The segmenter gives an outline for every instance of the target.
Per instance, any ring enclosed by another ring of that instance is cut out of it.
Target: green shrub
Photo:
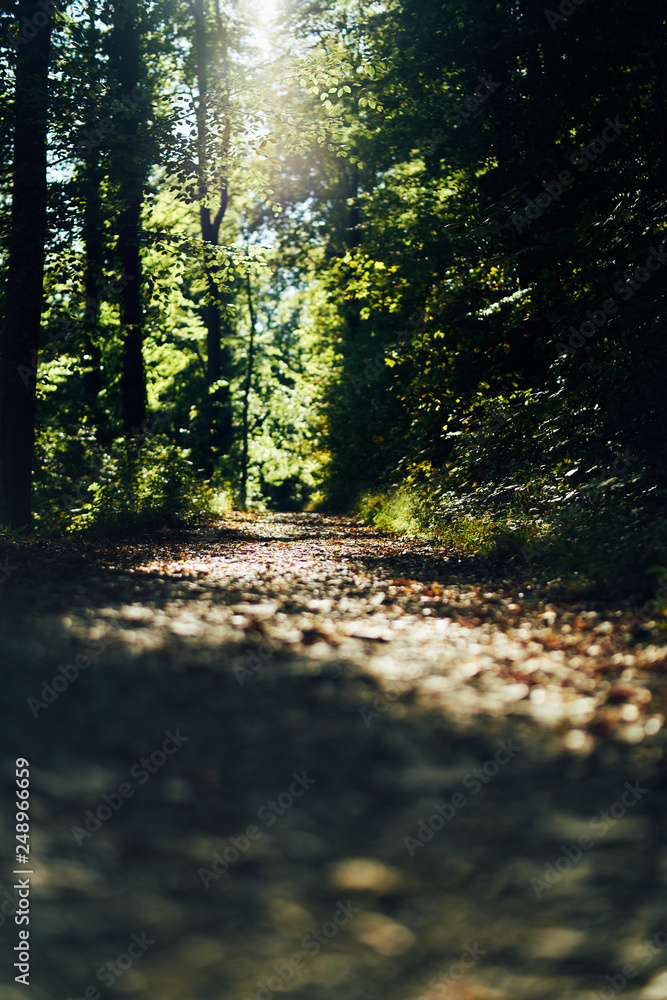
[[[49,467],[42,472],[36,517],[38,528],[43,532],[87,532],[104,535],[154,529],[197,520],[230,507],[225,491],[215,491],[196,474],[187,451],[160,434],[140,442],[115,441],[108,453],[92,447],[83,466],[91,471],[72,480],[63,471],[57,449],[52,449]]]
[[[575,482],[561,470],[549,476],[543,473],[532,481],[476,486],[464,492],[447,488],[447,476],[426,467],[414,470],[409,479],[392,491],[364,495],[356,509],[363,519],[400,534],[427,539],[470,555],[478,555],[495,562],[510,563],[512,570],[543,582],[559,582],[568,590],[593,596],[650,595],[655,591],[654,564],[667,562],[667,520],[662,516],[657,491],[646,485],[642,470],[627,471],[626,475],[599,476],[594,468]]]

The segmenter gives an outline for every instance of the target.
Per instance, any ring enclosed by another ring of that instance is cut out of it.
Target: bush
[[[667,562],[667,521],[661,513],[661,498],[656,488],[648,486],[643,470],[631,468],[621,475],[606,475],[593,468],[580,475],[575,467],[548,476],[542,472],[530,481],[476,486],[466,491],[454,490],[448,485],[446,473],[424,466],[413,470],[411,477],[389,492],[364,495],[356,510],[366,521],[395,532],[421,538],[494,561],[512,564],[514,570],[542,582],[560,582],[564,588],[593,596],[651,595],[655,589],[654,566]]]
[[[108,453],[91,446],[84,464],[90,471],[74,480],[65,476],[58,449],[51,449],[50,461],[41,473],[42,487],[38,495],[37,523],[42,532],[86,532],[105,535],[155,529],[198,520],[229,507],[228,499],[222,492],[216,492],[197,476],[186,450],[169,441],[165,436],[158,435],[140,442],[115,441]]]

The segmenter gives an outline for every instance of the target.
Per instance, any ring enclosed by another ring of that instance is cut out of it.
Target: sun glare
[[[271,34],[278,11],[280,0],[246,0],[252,13],[255,26],[253,34],[255,43],[263,54],[268,54],[272,47]]]
[[[279,0],[253,0],[253,5],[257,11],[261,20],[264,21],[268,20],[273,21],[277,12]]]

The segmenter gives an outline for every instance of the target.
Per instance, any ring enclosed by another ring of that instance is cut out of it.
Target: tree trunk
[[[0,523],[20,530],[31,524],[32,467],[35,432],[35,395],[40,326],[43,301],[43,285],[47,220],[47,183],[46,179],[48,98],[48,76],[51,42],[52,21],[51,17],[29,40],[18,39],[15,78],[13,188],[4,325],[0,333]],[[44,12],[36,0],[19,0],[17,11],[18,30],[26,20],[31,25],[44,19]]]
[[[256,324],[249,272],[246,277],[246,284],[248,304],[250,319],[250,331],[248,352],[247,369],[244,390],[242,425],[242,450],[240,499],[242,508],[245,509],[247,500],[247,487],[249,440],[249,404],[254,363],[254,348]]]
[[[104,240],[100,190],[103,174],[97,151],[91,151],[84,180],[84,206],[83,235],[85,251],[85,270],[84,277],[85,299],[85,311],[83,323],[84,351],[88,360],[83,376],[86,409],[98,433],[101,429],[102,415],[99,404],[99,395],[102,387],[101,352],[98,341],[99,316],[103,285]]]
[[[112,69],[120,100],[131,98],[135,104],[125,120],[119,117],[113,154],[114,178],[118,186],[122,205],[118,223],[117,255],[121,270],[121,323],[124,335],[122,370],[122,414],[125,437],[142,435],[146,414],[146,385],[143,355],[143,316],[141,290],[140,222],[146,176],[146,158],[141,146],[140,125],[146,110],[141,114],[138,93],[143,93],[143,70],[141,49],[143,30],[140,7],[136,0],[127,0],[123,3],[114,5],[114,22],[112,42]]]
[[[231,359],[229,347],[223,343],[221,316],[224,299],[214,273],[214,254],[208,258],[206,246],[204,252],[204,266],[206,275],[208,299],[204,314],[207,336],[206,395],[204,406],[206,443],[204,461],[204,473],[210,477],[214,471],[216,458],[227,453],[231,447],[233,435],[231,396],[229,386],[220,386],[216,383],[231,377]],[[197,159],[198,197],[200,201],[200,225],[203,242],[213,247],[218,247],[220,229],[228,204],[228,191],[224,164],[215,177],[219,187],[217,208],[213,216],[210,208],[203,203],[207,197],[210,179],[209,169],[208,132],[206,105],[209,89],[208,69],[210,61],[219,62],[226,77],[226,40],[218,4],[214,8],[217,30],[213,37],[213,53],[210,49],[204,0],[194,0],[193,9],[195,24],[195,46],[198,94],[197,121]],[[229,137],[229,121],[225,130],[225,147]]]
[[[121,217],[119,229],[118,250],[122,276],[125,282],[121,292],[121,323],[125,333],[122,374],[122,402],[124,431],[127,438],[143,434],[147,405],[145,375],[143,355],[143,315],[141,297],[141,263],[139,245],[139,228],[142,199],[142,193],[136,191],[128,197],[128,205]]]
[[[93,148],[89,152],[81,171],[81,181],[83,192],[83,236],[85,256],[84,287],[85,291],[85,311],[82,325],[84,354],[88,360],[83,373],[84,405],[88,417],[97,431],[98,440],[101,436],[103,412],[98,399],[102,388],[101,353],[98,339],[100,307],[103,291],[105,240],[101,199],[101,190],[105,174],[98,148]],[[100,41],[100,32],[97,26],[97,0],[88,0],[88,24],[86,30],[86,70],[92,80],[96,72],[96,59]]]

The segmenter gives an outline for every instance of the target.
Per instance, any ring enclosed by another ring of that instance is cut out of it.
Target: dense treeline
[[[280,166],[275,152],[280,135],[283,157],[307,154],[313,145],[340,148],[335,122],[300,106],[293,93],[295,72],[326,72],[326,59],[304,53],[292,62],[266,57],[266,32],[258,38],[258,11],[241,4],[89,0],[86,4],[26,3],[4,7],[3,40],[3,335],[0,383],[0,522],[15,530],[35,524],[46,531],[150,524],[228,502],[241,491],[301,502],[322,462],[313,430],[320,418],[312,402],[326,369],[326,355],[311,336],[296,334],[295,281],[266,247],[274,240],[270,224],[282,205],[272,198],[270,170]],[[259,318],[254,331],[253,297],[258,299]]]
[[[3,315],[0,375],[0,519],[12,529],[35,523],[44,531],[158,520],[233,501],[298,507],[307,502],[362,511],[382,523],[522,560],[526,567],[621,589],[651,589],[647,571],[664,561],[664,444],[660,431],[665,372],[662,308],[667,272],[665,68],[667,31],[662,3],[565,0],[553,10],[535,2],[293,2],[280,8],[215,0],[58,4],[22,0],[3,9]]]
[[[329,268],[345,320],[341,351],[348,393],[331,388],[331,490],[344,506],[353,501],[360,488],[370,494],[364,507],[381,521],[491,550],[522,555],[525,565],[579,566],[580,575],[620,588],[638,586],[645,570],[664,561],[664,443],[660,433],[665,374],[663,301],[667,271],[664,192],[667,150],[663,85],[666,29],[662,4],[586,2],[546,11],[540,3],[399,4],[370,17],[365,34],[378,71],[373,87],[383,111],[358,123],[365,163],[354,198],[360,210],[346,247],[332,247]]]

